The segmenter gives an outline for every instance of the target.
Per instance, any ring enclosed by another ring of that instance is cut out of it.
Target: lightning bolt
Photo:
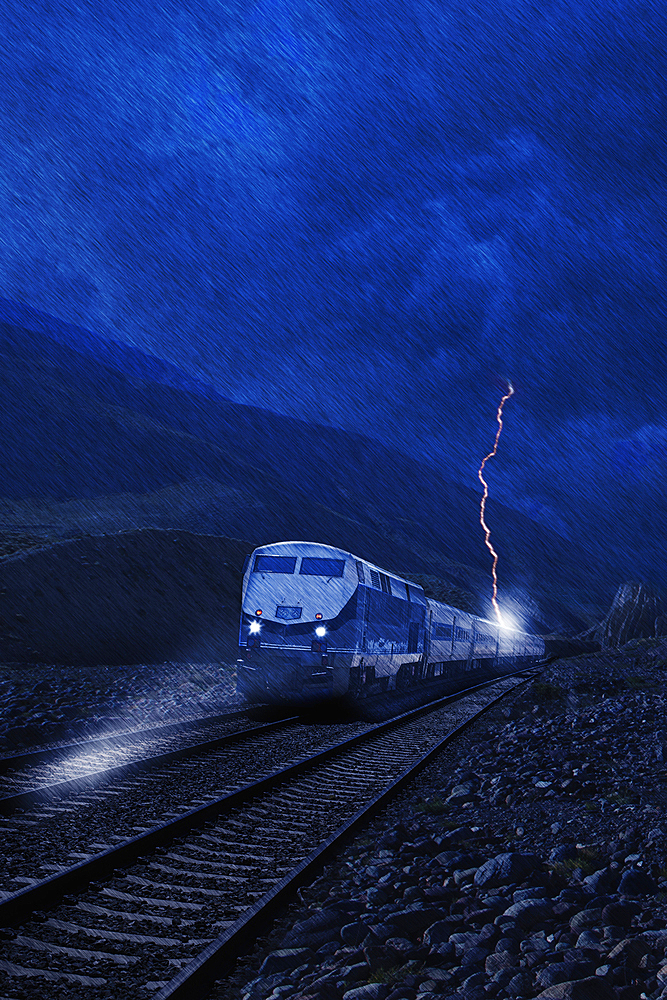
[[[493,448],[491,452],[485,456],[478,471],[478,477],[483,486],[483,494],[480,509],[480,523],[485,533],[485,543],[493,558],[492,573],[493,585],[492,602],[498,621],[502,622],[500,610],[497,599],[497,571],[498,555],[490,541],[490,530],[485,520],[485,509],[488,496],[488,485],[483,476],[483,471],[487,461],[496,455],[499,439],[503,428],[502,414],[505,403],[515,392],[512,384],[508,382],[508,392],[502,398],[498,407],[497,414],[498,427]]]

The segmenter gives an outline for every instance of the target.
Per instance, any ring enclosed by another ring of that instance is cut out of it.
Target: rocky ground
[[[214,1000],[413,1000],[433,994],[475,1000],[540,997],[546,1000],[635,1000],[667,996],[667,731],[665,724],[667,640],[637,640],[619,650],[555,663],[541,678],[476,725],[420,777],[416,784],[347,848],[314,884],[300,891],[301,901],[213,993]]]
[[[207,664],[173,663],[121,666],[65,666],[57,664],[0,663],[0,756],[35,745],[44,745],[74,736],[89,737],[233,710],[241,704],[235,693],[235,663],[228,662]]]

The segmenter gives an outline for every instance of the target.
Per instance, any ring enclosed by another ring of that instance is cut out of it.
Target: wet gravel
[[[413,1000],[433,994],[474,1000],[541,997],[545,1000],[637,1000],[667,996],[667,730],[665,721],[667,642],[643,639],[611,653],[594,654],[554,664],[538,681],[481,720],[433,765],[312,884],[300,892],[300,900],[229,978],[214,988],[211,1000]]]
[[[371,724],[362,722],[343,722],[336,724],[295,723],[287,729],[254,737],[207,754],[102,785],[89,790],[68,794],[56,800],[49,800],[0,819],[0,892],[14,892],[26,885],[133,836],[166,820],[261,777],[276,768],[287,765],[370,728]]]
[[[0,756],[35,746],[54,745],[75,739],[99,737],[188,718],[196,718],[241,707],[242,701],[236,694],[235,662],[206,663],[178,663],[140,664],[121,666],[67,666],[56,664],[3,663],[0,668]]]

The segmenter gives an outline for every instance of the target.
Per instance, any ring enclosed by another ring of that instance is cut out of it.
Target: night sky
[[[510,379],[515,386],[498,455],[487,468],[491,494],[572,539],[594,538],[645,574],[667,581],[664,568],[667,393],[664,362],[666,5],[634,2],[521,2],[274,0],[151,4],[150,0],[61,3],[5,1],[0,17],[3,63],[0,159],[0,294],[159,356],[210,383],[231,399],[373,436],[429,461],[436,475],[475,487],[478,463],[494,442],[496,406]]]

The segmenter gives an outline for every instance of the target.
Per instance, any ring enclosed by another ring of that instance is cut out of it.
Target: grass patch
[[[415,807],[414,811],[418,813],[426,813],[434,815],[439,815],[448,811],[449,807],[441,797],[437,795],[427,800],[421,802]]]
[[[648,682],[645,678],[635,675],[630,675],[624,679],[624,684],[627,689],[632,690],[638,690],[646,687]]]
[[[631,795],[624,792],[611,792],[606,798],[609,803],[615,805],[623,805],[634,804],[636,800],[636,796]]]
[[[394,965],[385,969],[378,969],[371,973],[363,985],[382,984],[391,985],[401,978],[401,974],[405,974],[404,971],[405,967],[400,965]]]
[[[411,959],[405,963],[377,970],[372,973],[370,973],[365,983],[352,983],[349,988],[354,988],[354,986],[368,985],[376,983],[390,985],[405,978],[406,975],[418,973],[425,965],[422,961],[415,959]]]
[[[533,698],[538,702],[552,702],[562,699],[564,695],[563,690],[559,685],[541,681],[537,681],[531,687],[530,692]]]
[[[461,827],[463,824],[461,820],[447,820],[441,819],[438,824],[439,829],[442,831],[452,831]],[[456,846],[458,847],[458,842]]]
[[[576,870],[580,869],[583,876],[591,875],[600,868],[602,864],[602,859],[596,848],[583,848],[577,852],[576,858],[558,862],[553,865],[553,869],[556,874],[566,878],[570,879]]]

